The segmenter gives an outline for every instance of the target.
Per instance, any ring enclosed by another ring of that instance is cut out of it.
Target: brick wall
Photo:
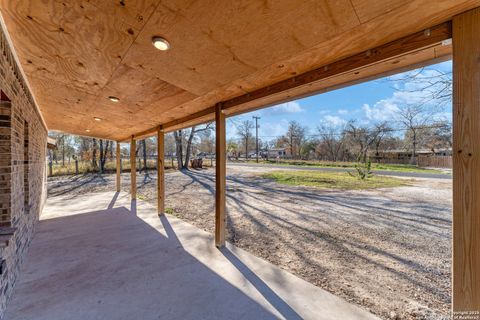
[[[0,263],[0,300],[0,317],[2,316],[18,275],[20,266],[33,235],[34,227],[42,209],[46,194],[46,146],[47,132],[36,109],[31,95],[16,64],[2,29],[0,29],[0,176]],[[5,242],[5,234],[13,231],[13,235]]]

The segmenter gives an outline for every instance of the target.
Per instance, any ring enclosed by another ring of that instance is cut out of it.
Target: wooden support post
[[[226,218],[225,214],[226,208],[226,130],[225,115],[222,109],[222,104],[217,104],[215,108],[216,132],[216,176],[215,180],[216,184],[215,201],[215,243],[218,248],[225,246],[225,238]]]
[[[136,142],[133,135],[132,135],[130,143],[131,144],[130,149],[130,157],[131,177],[131,199],[134,200],[136,199]]]
[[[463,311],[480,312],[480,31],[480,7],[454,17],[453,22],[453,181],[453,311],[460,315]],[[478,313],[471,314],[478,317]]]
[[[164,133],[163,128],[159,125],[157,132],[157,201],[158,215],[163,215],[165,211],[165,184],[164,179],[165,181],[164,170]]]
[[[119,192],[120,192],[121,188],[121,159],[120,146],[120,142],[117,141],[116,146],[116,191]]]

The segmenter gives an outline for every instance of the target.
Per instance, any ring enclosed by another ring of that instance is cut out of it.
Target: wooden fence
[[[418,156],[417,160],[419,168],[420,167],[425,167],[446,168],[452,168],[452,156],[426,156],[420,155],[422,156]]]

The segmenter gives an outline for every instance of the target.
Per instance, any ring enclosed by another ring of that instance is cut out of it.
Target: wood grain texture
[[[215,108],[216,136],[216,161],[215,170],[216,170],[215,183],[215,243],[218,248],[225,246],[226,213],[226,127],[225,114],[223,113],[221,104],[218,104]]]
[[[421,31],[386,44],[370,49],[365,52],[360,53],[338,61],[273,84],[256,90],[243,95],[223,102],[224,109],[228,109],[246,103],[286,91],[290,89],[308,84],[350,71],[364,67],[406,54],[410,52],[434,46],[451,37],[451,24],[447,22],[431,28],[428,36],[425,32]]]
[[[118,141],[116,144],[116,191],[119,192],[121,191],[121,155],[120,144]]]
[[[119,140],[164,124],[186,119],[192,124],[191,115],[210,108],[219,102],[228,100],[280,82],[292,77],[338,61],[449,20],[455,15],[480,5],[480,0],[436,0],[435,5],[423,0],[376,0],[236,1],[140,0],[136,1],[58,0],[0,0],[0,11],[4,19],[23,68],[49,128],[70,133],[83,134],[89,129],[88,135],[115,140]],[[152,46],[151,39],[155,35],[165,36],[172,45],[171,50],[162,53]],[[394,64],[383,64],[384,69],[374,69],[381,75],[397,68]],[[301,96],[314,92],[309,85],[293,92]],[[110,95],[121,97],[120,103],[113,104],[106,98]],[[358,76],[343,80],[346,84],[357,80]],[[91,121],[96,116],[106,120],[99,123]],[[419,63],[412,56],[411,64]],[[260,107],[252,103],[252,108]]]
[[[130,142],[130,156],[131,176],[131,199],[134,200],[136,199],[136,193],[137,189],[136,182],[136,142],[133,136],[132,135]]]
[[[158,127],[157,132],[157,167],[158,165],[157,172],[157,205],[158,215],[163,215],[165,211],[165,180],[164,157],[164,132],[162,127]]]
[[[453,20],[453,163],[453,311],[480,311],[480,148],[480,7],[457,16]]]
[[[141,66],[147,72],[188,91],[198,95],[203,95],[219,87],[268,65],[273,61],[284,59],[295,53],[316,44],[342,32],[350,29],[359,24],[349,0],[316,0],[294,1],[282,0],[269,2],[251,1],[246,2],[205,0],[196,2],[176,1],[162,1],[136,40],[124,61],[131,66]],[[162,30],[162,35],[171,42],[172,49],[167,52],[152,52],[151,36]],[[148,63],[153,56],[158,63]]]
[[[369,54],[364,52],[316,69],[269,86],[222,102],[223,107],[227,116],[235,115],[287,101],[297,98],[320,93],[384,76],[423,66],[430,63],[434,63],[447,60],[451,54],[451,45],[443,45],[442,41],[451,38],[451,24],[447,22],[440,25],[432,27],[428,36],[423,32],[419,32],[378,47],[369,49]],[[163,125],[166,131],[171,131],[214,120],[215,108],[211,107],[167,123]]]
[[[414,1],[412,0],[389,0],[375,1],[373,2],[369,0],[351,0],[352,4],[359,19],[362,24],[377,17],[381,15],[396,9],[401,6],[407,5],[409,3]]]

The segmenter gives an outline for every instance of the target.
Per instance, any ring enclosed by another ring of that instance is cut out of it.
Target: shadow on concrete
[[[131,201],[130,210],[131,213],[136,216],[137,214],[137,204],[136,199],[132,199]]]
[[[120,192],[115,192],[114,196],[113,197],[108,206],[108,209],[112,209],[114,207],[117,200]]]
[[[250,269],[237,257],[227,248],[223,248],[219,249],[220,251],[242,274],[262,295],[279,313],[287,319],[301,319],[303,318],[299,315],[280,297],[261,279]]]
[[[159,217],[166,231],[167,237],[124,207],[115,208],[40,221],[25,264],[4,319],[8,320],[31,319],[41,320],[62,319],[78,320],[91,319],[142,319],[146,320],[161,319],[278,319],[267,307],[266,301],[256,301],[225,279],[225,271],[222,277],[181,247],[179,239],[165,216]],[[268,290],[245,269],[237,259],[229,257],[243,273],[248,274],[253,284],[267,297],[274,299],[272,304],[280,305],[274,293]],[[198,233],[190,232],[188,241],[206,241]],[[284,314],[288,309],[284,301],[281,309]],[[212,259],[220,259],[215,254]]]

